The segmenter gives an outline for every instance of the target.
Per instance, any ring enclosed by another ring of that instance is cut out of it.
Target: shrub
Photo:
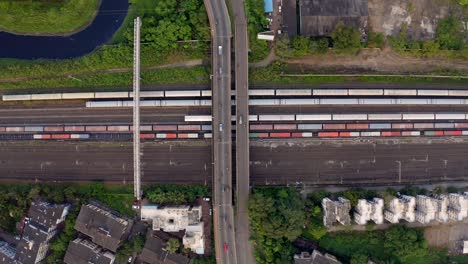
[[[332,32],[331,36],[333,40],[333,47],[340,50],[347,50],[356,49],[360,47],[360,34],[358,30],[354,28],[350,27],[346,27],[342,21],[340,21],[336,26],[334,31]]]

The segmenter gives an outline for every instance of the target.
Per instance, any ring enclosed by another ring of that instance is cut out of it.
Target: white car
[[[219,131],[222,132],[223,130],[223,124],[219,124]]]
[[[222,46],[218,46],[218,54],[221,55],[222,55]]]

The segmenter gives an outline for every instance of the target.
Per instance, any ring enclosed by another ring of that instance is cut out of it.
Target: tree
[[[351,256],[350,264],[367,264],[368,260],[367,256],[360,254],[355,254]]]
[[[303,36],[297,36],[293,39],[292,44],[294,51],[294,55],[297,56],[304,56],[308,54],[310,50],[310,38]]]
[[[356,49],[360,47],[360,34],[358,30],[354,28],[350,27],[346,27],[342,21],[340,21],[336,26],[334,31],[333,31],[331,35],[333,42],[334,49],[335,48],[341,50],[345,50]]]
[[[286,35],[281,35],[278,39],[275,46],[276,52],[277,55],[281,57],[287,58],[292,56],[292,53],[290,40],[288,36]]]
[[[459,50],[463,49],[463,28],[462,21],[457,19],[453,16],[450,16],[445,19],[439,21],[436,33],[436,39],[442,48],[447,49],[455,50]]]
[[[166,251],[171,252],[169,253],[174,253],[178,251],[180,245],[178,240],[174,238],[170,238],[166,243]]]
[[[369,31],[368,36],[368,47],[371,48],[378,48],[382,49],[384,47],[385,43],[385,39],[384,34],[371,31]]]
[[[392,47],[396,50],[397,50],[401,51],[405,49],[407,44],[407,27],[406,23],[404,23],[401,25],[401,29],[399,33],[396,37],[390,37],[389,39]]]

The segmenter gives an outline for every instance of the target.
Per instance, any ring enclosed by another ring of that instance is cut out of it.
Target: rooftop
[[[96,264],[110,264],[114,262],[115,256],[111,253],[98,246],[98,245],[90,241],[81,238],[77,238],[70,243],[67,250],[65,255],[64,262],[68,264],[87,264],[91,263]]]
[[[190,261],[190,259],[184,256],[179,254],[175,254],[165,251],[166,243],[162,239],[155,235],[152,231],[148,231],[145,245],[143,250],[139,258],[143,263],[154,264],[188,264]]]
[[[76,230],[90,237],[93,242],[105,248],[115,252],[120,245],[122,241],[126,239],[130,231],[133,224],[132,220],[126,217],[121,216],[107,208],[101,205],[92,203],[82,206],[75,225]]]
[[[65,220],[66,214],[67,216],[70,205],[66,204],[52,204],[45,202],[37,201],[32,202],[28,212],[28,217],[32,220],[44,226],[49,227],[54,226]]]
[[[334,256],[327,253],[323,254],[317,250],[314,250],[312,254],[312,255],[307,252],[301,252],[301,254],[297,255],[294,256],[294,258],[295,264],[341,264],[341,262],[337,260]]]

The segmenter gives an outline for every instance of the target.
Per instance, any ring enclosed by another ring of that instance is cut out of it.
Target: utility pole
[[[133,84],[133,139],[134,173],[134,195],[137,200],[141,200],[141,175],[140,160],[141,156],[140,149],[140,34],[141,22],[138,16],[134,21],[134,51]]]

